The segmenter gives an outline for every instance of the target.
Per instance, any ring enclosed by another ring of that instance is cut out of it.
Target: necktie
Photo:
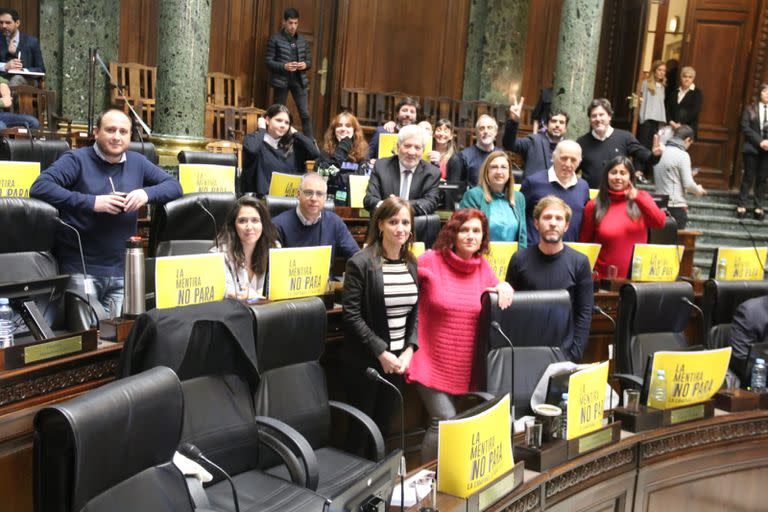
[[[409,185],[409,178],[413,171],[409,170],[404,170],[401,180],[401,185],[399,197],[403,199],[408,199]]]
[[[763,139],[768,139],[768,105],[764,104],[762,106],[763,110],[763,114],[762,135]]]

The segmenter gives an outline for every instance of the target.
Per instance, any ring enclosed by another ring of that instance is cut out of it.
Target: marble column
[[[510,94],[516,94],[522,80],[527,32],[527,23],[530,0],[475,0],[471,7],[464,84],[463,99],[472,100],[482,100],[504,104],[508,103]]]
[[[154,134],[162,138],[178,138],[202,139],[204,134],[204,123],[206,91],[206,77],[208,69],[209,39],[211,16],[211,0],[163,0],[160,4],[158,50],[156,111],[154,121]]]
[[[574,139],[589,131],[589,122],[586,113],[587,105],[593,100],[596,69],[599,48],[604,0],[564,0],[562,9],[557,58],[555,69],[553,108],[560,108],[569,113],[568,135]]]

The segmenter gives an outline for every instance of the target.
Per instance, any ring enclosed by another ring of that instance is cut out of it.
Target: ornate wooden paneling
[[[120,21],[118,51],[118,60],[125,63],[132,62],[155,67],[157,63],[157,55],[159,0],[121,0],[120,5]]]

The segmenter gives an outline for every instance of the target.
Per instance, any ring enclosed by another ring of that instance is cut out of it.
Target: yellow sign
[[[565,242],[565,245],[567,245],[573,249],[587,256],[589,260],[591,270],[594,269],[595,264],[601,248],[601,244],[593,243]]]
[[[684,251],[684,246],[680,245],[676,246],[672,245],[650,244],[635,244],[632,260],[631,281],[656,282],[666,282],[675,281],[678,277],[680,265]]]
[[[363,202],[370,178],[370,176],[354,175],[349,175],[350,199],[350,206],[353,208],[364,208]]]
[[[518,249],[518,242],[509,242],[491,241],[489,244],[489,252],[486,256],[486,259],[489,263],[500,281],[504,281],[506,278],[506,274],[509,263],[512,256]]]
[[[331,246],[319,246],[315,247],[289,248],[270,249],[269,258],[269,300],[275,300],[292,299],[296,298],[321,295],[326,292],[330,266]]]
[[[235,167],[230,166],[199,164],[179,164],[179,180],[184,194],[203,192],[222,192],[235,193]]]
[[[425,251],[425,246],[424,242],[417,242],[419,241],[413,243],[411,247],[411,253],[417,258],[422,255]]]
[[[40,162],[32,162],[0,161],[0,197],[29,197],[29,191],[32,185],[40,173]]]
[[[297,197],[298,191],[300,186],[302,175],[301,175],[272,172],[269,190],[269,196],[288,197]]]
[[[592,365],[571,375],[569,379],[568,394],[568,408],[566,417],[567,425],[567,439],[574,439],[590,433],[602,427],[603,413],[605,402],[605,396],[608,373],[608,361],[598,364]]]
[[[513,190],[517,191],[521,191],[521,184],[516,183],[514,184],[513,185]]]
[[[713,396],[721,386],[725,377],[732,351],[731,346],[720,349],[701,351],[687,351],[683,352],[663,351],[656,352],[654,356],[647,404],[652,407],[662,409],[684,406],[699,403],[707,400]],[[654,399],[653,394],[657,380],[657,372],[660,368],[665,370],[666,390],[666,402],[660,402]]]
[[[473,416],[454,420],[441,421],[439,425],[438,448],[438,491],[464,498],[480,490],[500,476],[512,469],[514,463],[512,453],[510,423],[510,401],[508,394],[497,399],[495,404]]]
[[[393,133],[382,133],[379,137],[378,153],[377,158],[384,158],[393,156],[397,154],[396,147],[398,135]],[[428,161],[428,154],[432,149],[432,139],[429,138],[424,148],[422,159]]]
[[[597,196],[599,192],[599,190],[597,189],[591,189],[590,187],[589,192],[589,199],[595,199]]]
[[[222,300],[225,294],[225,268],[224,255],[219,253],[183,256],[160,257],[156,259],[155,270],[155,287],[156,304],[158,309],[178,307]]]
[[[762,280],[764,277],[764,268],[766,260],[767,248],[739,247],[741,248],[719,248],[717,254],[716,275],[716,279],[721,280]]]

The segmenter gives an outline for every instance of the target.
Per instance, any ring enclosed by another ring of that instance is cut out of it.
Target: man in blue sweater
[[[496,120],[487,114],[483,114],[478,119],[475,126],[475,131],[476,143],[463,149],[459,154],[465,169],[463,175],[467,176],[468,186],[473,187],[478,185],[479,172],[480,168],[487,157],[491,152],[499,150],[495,143],[498,132],[498,124]]]
[[[325,180],[318,173],[312,172],[304,175],[300,184],[298,194],[299,204],[295,210],[288,210],[276,216],[273,221],[279,232],[282,246],[286,248],[295,247],[331,246],[331,267],[337,254],[347,259],[360,250],[359,246],[340,217],[332,212],[323,210],[326,198],[327,188]]]
[[[570,207],[561,199],[555,196],[547,196],[541,199],[534,210],[535,227],[540,233],[540,243],[515,252],[508,266],[506,280],[516,291],[565,289],[569,291],[572,307],[573,334],[571,339],[564,339],[561,347],[564,353],[574,362],[580,361],[587,343],[594,301],[591,267],[587,256],[565,245],[563,239],[571,217]]]
[[[137,232],[138,210],[149,202],[162,204],[182,196],[180,183],[139,153],[127,151],[131,132],[131,121],[122,111],[111,109],[98,114],[94,132],[95,144],[65,153],[36,179],[30,191],[30,196],[47,202],[59,209],[61,219],[79,231],[85,260],[85,276],[76,236],[69,230],[61,229],[57,239],[56,254],[62,272],[72,275],[68,289],[82,296],[94,295],[109,314],[120,314],[123,298],[125,241]]]

